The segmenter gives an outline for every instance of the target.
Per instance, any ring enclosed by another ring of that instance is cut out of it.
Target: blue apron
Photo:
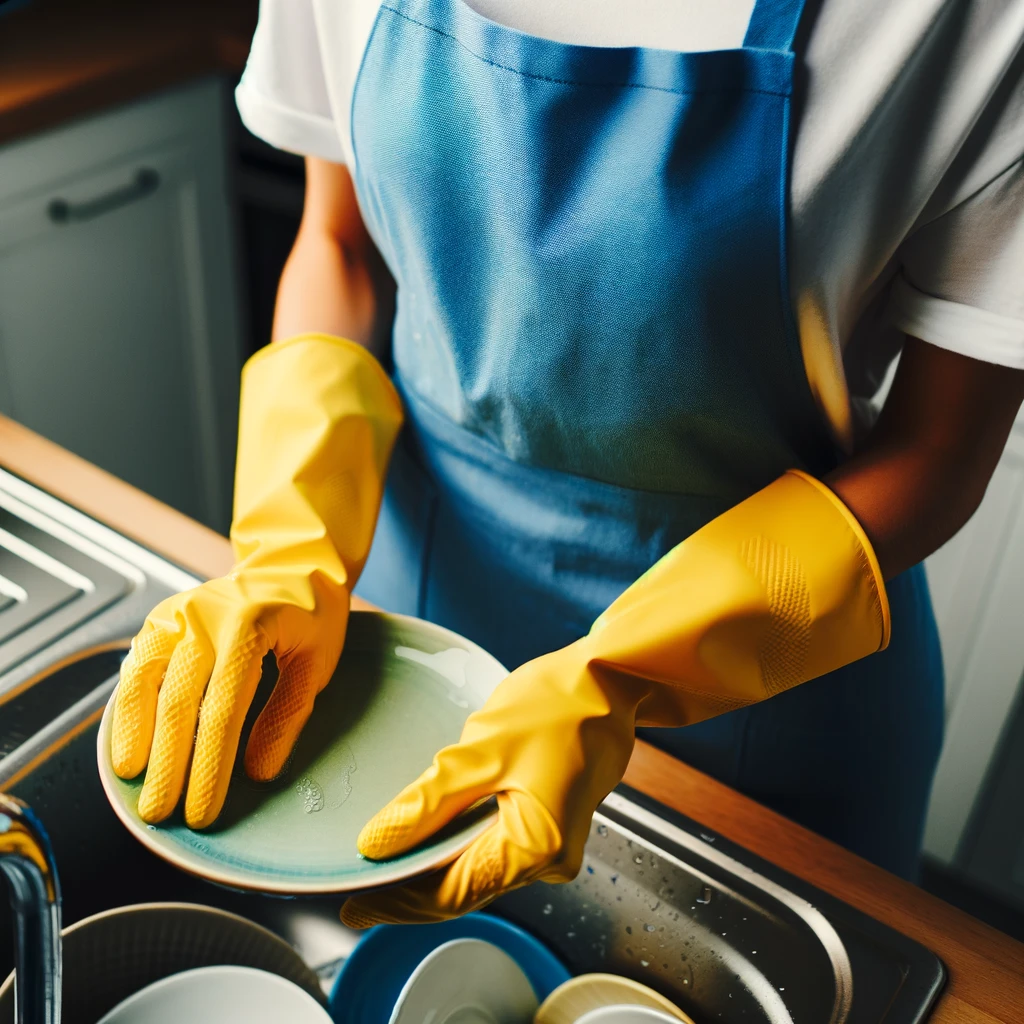
[[[394,456],[375,541],[357,592],[386,608],[426,617],[472,638],[511,667],[580,638],[602,610],[675,544],[794,465],[822,476],[840,457],[807,383],[790,305],[786,253],[790,97],[794,64],[792,44],[804,0],[757,0],[743,49],[693,53],[568,45],[533,37],[489,21],[458,0],[388,0],[380,9],[356,84],[351,117],[358,199],[369,230],[398,284],[392,358],[408,421]],[[920,566],[889,584],[894,638],[887,652],[756,706],[683,730],[651,730],[646,738],[815,829],[904,875],[914,872],[930,781],[941,743],[942,669],[926,584]]]

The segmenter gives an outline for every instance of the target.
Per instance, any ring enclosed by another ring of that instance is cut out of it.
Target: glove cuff
[[[232,540],[238,561],[254,556],[277,563],[282,559],[314,569],[330,567],[333,576],[337,558],[344,564],[342,575],[351,589],[368,553],[381,500],[388,462],[404,416],[396,389],[377,360],[365,348],[345,339],[319,334],[305,334],[271,344],[251,358],[243,368]]]
[[[786,475],[796,477],[813,487],[826,498],[844,519],[849,529],[859,543],[866,563],[864,567],[865,576],[873,588],[881,617],[882,634],[878,650],[884,650],[889,644],[891,632],[891,623],[890,608],[881,568],[871,543],[858,520],[840,498],[820,480],[799,469],[789,469]]]
[[[274,342],[262,348],[248,359],[242,369],[243,396],[247,378],[265,370],[264,364],[272,364],[276,369],[285,361],[285,351],[291,357],[296,355],[295,349],[311,351],[319,348],[326,354],[332,349],[350,356],[354,366],[364,371],[373,380],[360,380],[361,384],[375,390],[378,386],[388,397],[383,404],[395,404],[400,411],[402,406],[400,397],[391,379],[378,360],[366,347],[346,338],[320,332],[307,332]]]

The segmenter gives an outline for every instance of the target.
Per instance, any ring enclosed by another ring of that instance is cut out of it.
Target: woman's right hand
[[[139,801],[139,814],[148,823],[166,819],[177,805],[188,778],[184,820],[192,829],[210,826],[223,807],[243,724],[259,682],[263,657],[272,649],[278,658],[279,680],[250,733],[244,760],[246,773],[256,781],[267,781],[280,774],[311,712],[316,696],[330,680],[342,649],[349,609],[349,592],[337,573],[300,565],[248,564],[226,576],[164,600],[151,612],[124,662],[114,708],[111,755],[115,773],[129,779],[148,768]]]
[[[351,593],[369,552],[391,451],[402,422],[401,401],[382,367],[364,347],[342,338],[309,333],[270,345],[249,360],[243,371],[232,541],[237,562],[233,573],[164,600],[148,617],[123,665],[114,708],[111,757],[116,774],[128,779],[147,769],[138,811],[147,822],[161,821],[173,812],[187,783],[185,821],[192,829],[210,826],[223,807],[243,724],[259,681],[263,656],[274,650],[281,676],[248,741],[244,768],[253,779],[269,780],[281,772],[320,691],[332,676],[344,642]]]

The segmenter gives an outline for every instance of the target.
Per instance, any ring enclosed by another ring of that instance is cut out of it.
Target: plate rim
[[[249,878],[236,876],[228,869],[215,867],[216,862],[210,862],[212,870],[201,870],[184,855],[157,842],[141,819],[136,820],[128,811],[115,787],[117,782],[125,782],[113,772],[109,754],[112,711],[120,683],[117,683],[104,708],[97,733],[97,764],[100,781],[105,795],[116,816],[131,834],[150,851],[189,875],[234,889],[286,896],[327,895],[370,891],[412,879],[439,869],[453,862],[497,820],[499,812],[497,806],[466,831],[457,845],[412,872],[398,868],[377,873],[369,884],[316,881],[278,881],[257,882]],[[474,642],[447,628],[414,616],[368,609],[353,609],[349,616],[372,616],[419,628],[426,627],[436,635],[454,640],[453,646],[463,646],[486,657],[508,675],[508,670],[498,659]]]
[[[134,1011],[138,1008],[133,1003],[142,1001],[144,997],[151,996],[154,990],[158,991],[176,985],[193,981],[199,973],[205,978],[211,977],[218,973],[228,972],[249,977],[258,976],[262,979],[276,979],[275,983],[283,983],[277,987],[295,988],[313,1006],[319,1010],[323,1021],[331,1021],[330,1016],[325,1006],[319,1003],[305,990],[273,972],[243,965],[229,964],[212,964],[191,968],[160,978],[138,990],[112,1008],[99,1020],[98,1024],[103,1024],[119,1012],[123,1013],[126,1009]]]

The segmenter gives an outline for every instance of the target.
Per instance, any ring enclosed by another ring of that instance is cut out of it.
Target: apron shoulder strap
[[[744,41],[743,47],[788,52],[792,51],[793,43],[804,7],[805,0],[756,0]]]

